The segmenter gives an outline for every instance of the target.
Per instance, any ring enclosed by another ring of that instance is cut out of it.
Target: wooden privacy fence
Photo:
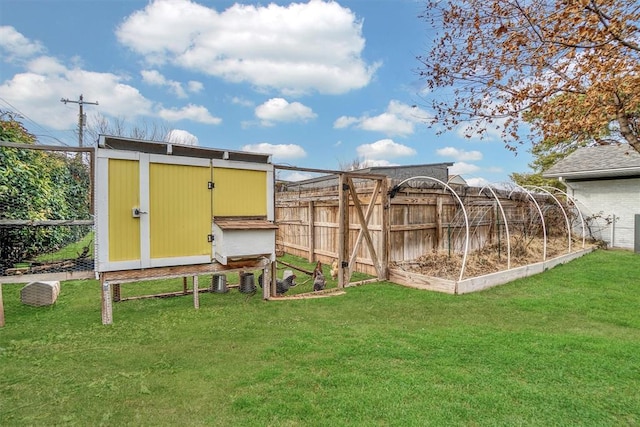
[[[365,271],[381,280],[387,279],[388,253],[387,235],[382,224],[388,223],[386,206],[387,180],[384,175],[363,174],[352,172],[336,172],[323,179],[320,187],[280,186],[276,189],[276,206],[275,221],[279,227],[276,237],[277,250],[306,258],[312,262],[320,261],[326,264],[336,262],[339,268],[338,287],[343,287],[348,283],[353,271]],[[313,169],[290,168],[283,165],[276,168],[312,172],[327,172]]]
[[[422,183],[389,193],[394,184],[392,179],[336,173],[332,176],[325,178],[322,184],[316,180],[312,184],[305,182],[280,185],[276,190],[275,220],[279,228],[275,239],[278,251],[325,263],[348,260],[349,272],[356,271],[386,279],[389,264],[416,259],[431,252],[444,251],[460,253],[464,251],[465,221],[462,217],[460,203],[450,192],[438,185]],[[492,244],[505,246],[502,250],[506,253],[503,217],[496,200],[477,188],[457,186],[455,190],[466,209],[470,230],[468,250],[473,251]],[[521,231],[517,236],[541,234],[541,220],[525,195],[497,192],[510,228]],[[548,199],[543,200],[545,221],[555,225],[546,230],[548,234],[566,234],[567,230]],[[360,244],[364,237],[367,245]]]

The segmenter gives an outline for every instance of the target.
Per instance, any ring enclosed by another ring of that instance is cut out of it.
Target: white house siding
[[[634,249],[634,227],[635,215],[640,213],[640,177],[632,179],[620,179],[589,181],[573,181],[567,182],[570,192],[585,216],[601,214],[604,218],[609,217],[615,220],[607,226],[603,219],[598,222],[603,226],[600,238],[606,242],[611,247]]]

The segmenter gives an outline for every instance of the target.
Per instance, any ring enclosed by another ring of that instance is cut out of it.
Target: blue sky
[[[509,173],[527,171],[531,159],[526,145],[520,146],[517,156],[507,150],[499,135],[490,133],[485,139],[463,137],[460,129],[441,134],[427,125],[431,116],[427,99],[439,93],[428,93],[418,75],[416,56],[426,52],[431,42],[429,27],[418,18],[424,3],[413,0],[384,0],[285,2],[237,2],[217,0],[0,0],[0,109],[20,112],[28,129],[45,144],[77,145],[78,104],[59,102],[63,98],[100,103],[83,107],[90,123],[99,115],[111,119],[121,119],[133,125],[164,122],[174,141],[232,150],[245,150],[274,154],[273,162],[301,167],[335,170],[357,159],[369,165],[405,165],[452,162],[451,174],[460,174],[472,184],[507,182]],[[300,179],[306,174],[283,171],[281,178]]]

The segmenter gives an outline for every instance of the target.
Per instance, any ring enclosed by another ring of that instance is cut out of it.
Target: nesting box
[[[209,263],[215,260],[225,263],[230,259],[263,256],[275,259],[274,192],[274,169],[269,155],[136,140],[117,137],[101,136],[96,153],[96,170],[95,175],[97,271],[101,272]],[[240,249],[235,235],[228,239],[228,233],[237,229],[215,227],[214,222],[219,220],[228,221],[253,221],[257,229],[256,234],[250,228],[243,230],[254,240]],[[231,243],[231,251],[224,247]]]
[[[55,303],[60,292],[60,285],[59,281],[37,281],[33,282],[30,282],[21,289],[21,303],[34,306],[40,306],[51,305]]]

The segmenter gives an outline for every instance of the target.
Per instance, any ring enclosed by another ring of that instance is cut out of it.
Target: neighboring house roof
[[[451,175],[448,180],[449,185],[450,184],[463,185],[465,186],[468,185],[468,184],[464,178],[460,175]]]
[[[563,159],[559,161],[542,175],[546,178],[562,178],[566,180],[610,178],[640,176],[640,154],[636,151],[628,144],[613,144],[609,145],[587,147],[583,147],[578,149]]]
[[[413,165],[395,166],[375,166],[345,172],[352,172],[362,174],[368,174],[385,175],[390,178],[397,180],[401,180],[417,176],[429,176],[440,180],[446,182],[448,178],[448,168],[454,163],[442,163]],[[330,174],[304,180],[291,182],[284,184],[286,186],[290,186],[312,188],[320,188],[335,185],[337,185],[338,177],[334,174]]]

